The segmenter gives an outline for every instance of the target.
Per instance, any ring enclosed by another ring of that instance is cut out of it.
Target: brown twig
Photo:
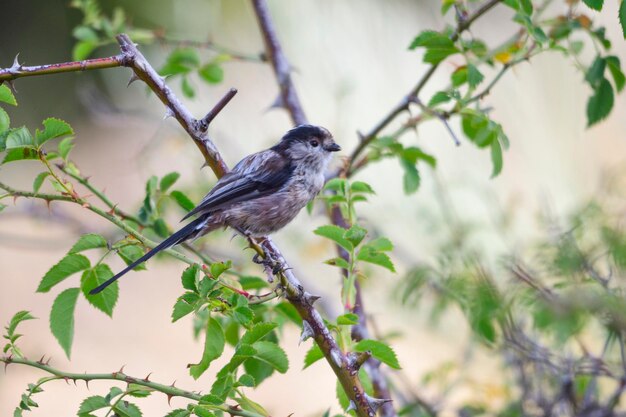
[[[24,66],[19,63],[17,55],[12,66],[8,68],[0,69],[0,84],[4,81],[11,81],[23,77],[53,74],[100,69],[119,67],[126,65],[126,58],[123,54],[109,57],[90,59],[85,60],[36,66]]]
[[[282,100],[282,104],[287,110],[294,124],[299,125],[307,123],[307,119],[303,110],[294,85],[291,78],[291,67],[283,51],[273,24],[266,0],[252,0],[266,48],[266,51],[275,73],[280,92],[280,96]]]

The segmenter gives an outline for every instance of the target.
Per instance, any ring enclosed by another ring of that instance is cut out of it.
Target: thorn
[[[45,355],[41,355],[43,356],[36,362],[39,363],[37,364],[44,365],[44,361]]]
[[[64,377],[63,378],[68,385],[69,385],[69,378],[66,376]]]
[[[266,112],[271,111],[269,110],[284,108],[285,106],[284,101],[281,94],[278,94],[278,95],[275,99],[265,111]]]
[[[143,380],[145,382],[149,382],[149,378],[152,373],[151,371]]]
[[[364,142],[365,140],[365,136],[362,132],[357,130],[356,135],[357,133],[357,137],[358,137],[360,142]]]
[[[347,413],[352,410],[356,410],[356,406],[353,400],[350,400],[349,404],[350,405],[346,408],[345,413]]]
[[[75,378],[73,379],[72,380],[75,386],[77,386],[77,383]]]
[[[304,325],[303,326],[299,342],[299,345],[306,340],[314,335],[314,332],[312,326],[305,320],[303,320],[302,324]]]
[[[118,372],[119,373],[123,374],[123,372],[125,365],[122,365]]]
[[[172,394],[166,394],[169,407],[170,405],[171,407],[171,403],[170,402],[173,396]]]
[[[174,114],[170,107],[167,107],[166,110],[165,114],[163,118],[163,120],[167,119],[167,118],[175,116],[174,115]]]
[[[307,292],[304,292],[303,294],[303,298],[305,302],[311,306],[319,299],[321,298],[321,296],[313,295]]]
[[[51,357],[49,357],[47,361],[46,360],[45,365],[49,365],[50,363]]]
[[[85,379],[86,388],[89,390],[89,380],[87,379]]]
[[[10,81],[6,81],[6,83],[15,95],[17,95],[17,91],[18,92],[15,85],[14,80],[8,80]]]
[[[18,52],[14,59],[13,64],[10,69],[13,70],[20,70],[22,67],[21,63],[20,65],[19,62],[19,54]]]
[[[169,386],[171,387],[175,387],[176,380]]]
[[[133,73],[127,84],[127,88],[128,87],[134,82],[139,80],[140,79],[133,71]]]
[[[375,412],[384,404],[393,401],[390,399],[380,399],[371,397],[368,395],[364,393],[365,398],[370,408]]]

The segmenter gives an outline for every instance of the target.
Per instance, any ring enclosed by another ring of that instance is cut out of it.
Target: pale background
[[[416,143],[438,157],[437,175],[446,186],[460,218],[477,223],[481,231],[476,244],[501,255],[515,250],[537,233],[536,213],[546,205],[562,216],[596,193],[607,173],[619,172],[626,155],[624,144],[625,96],[618,96],[610,119],[587,131],[585,108],[590,90],[572,64],[554,51],[517,66],[503,77],[486,101],[495,108],[492,118],[501,122],[511,141],[502,175],[492,180],[489,155],[466,141],[458,148],[437,120],[421,126],[417,137],[408,135],[405,143]],[[173,262],[150,262],[148,272],[132,273],[121,282],[122,291],[112,321],[80,300],[77,307],[72,360],[68,360],[50,333],[47,321],[53,298],[64,288],[76,285],[78,274],[44,295],[34,292],[42,275],[65,254],[80,232],[112,232],[108,225],[81,208],[52,203],[52,212],[58,216],[75,216],[79,224],[51,220],[43,203],[20,199],[0,215],[0,323],[6,323],[17,310],[27,309],[40,319],[23,324],[21,345],[28,357],[52,356],[53,366],[75,372],[113,372],[126,363],[125,372],[141,377],[152,371],[152,380],[208,392],[218,362],[197,382],[187,376],[186,364],[200,359],[202,344],[192,339],[190,318],[170,323],[171,306],[181,291],[179,278],[183,265]],[[270,3],[284,49],[296,69],[294,78],[309,119],[330,129],[346,151],[356,144],[355,130],[369,130],[413,85],[426,68],[419,54],[405,49],[418,31],[443,27],[438,1],[308,1]],[[78,133],[73,159],[120,207],[135,210],[143,196],[145,179],[175,170],[181,172],[180,187],[194,188],[196,201],[214,180],[209,170],[200,170],[201,156],[173,119],[163,120],[163,106],[138,83],[126,88],[130,70],[114,69],[98,74],[69,74],[17,81],[19,108],[11,111],[14,126],[24,123],[34,129],[45,116],[56,116],[68,120]],[[416,384],[424,373],[447,361],[461,361],[468,343],[461,317],[452,315],[435,332],[425,318],[391,303],[388,292],[412,263],[434,258],[438,237],[432,231],[438,208],[433,195],[434,176],[424,167],[422,188],[415,196],[401,194],[401,170],[394,160],[373,165],[361,178],[370,182],[378,194],[359,213],[372,220],[398,245],[393,257],[401,272],[394,275],[374,268],[366,294],[367,308],[383,333],[398,330],[404,334],[393,343],[407,376]],[[242,156],[273,144],[290,125],[283,111],[266,111],[278,93],[270,66],[252,63],[227,63],[225,83],[211,88],[199,83],[199,99],[183,101],[199,117],[232,85],[240,92],[215,122],[210,133],[231,166]],[[209,33],[217,41],[236,50],[254,53],[262,48],[251,6],[245,1],[164,1],[119,3],[140,14],[137,25],[161,26],[180,38],[204,39]],[[2,0],[1,8],[13,17],[0,28],[0,66],[9,66],[16,52],[26,64],[61,62],[70,58],[71,42],[67,35],[79,16],[62,2],[43,2],[37,6]],[[322,362],[302,372],[302,359],[311,342],[298,345],[296,329],[291,327],[282,342],[292,364],[287,374],[272,377],[250,396],[276,415],[320,415],[328,408],[341,412],[334,398],[335,378]],[[326,219],[301,213],[296,222],[274,236],[299,275],[337,311],[338,276],[335,270],[320,263],[332,255],[332,247],[311,232]],[[52,382],[35,399],[42,406],[29,416],[74,415],[83,397],[105,393],[106,383],[91,383],[90,389]],[[0,415],[10,415],[27,384],[42,376],[42,372],[12,365],[0,379]],[[494,45],[511,36],[510,10],[498,6],[471,30]],[[501,395],[487,370],[499,367],[478,350],[476,382],[464,391],[473,398],[497,401]],[[616,2],[607,1],[603,12],[592,16],[607,26],[608,37],[614,41],[614,53],[626,63],[626,50],[616,18]],[[21,164],[0,169],[0,179],[19,188],[28,189],[40,167]],[[504,240],[492,231],[492,216],[503,209],[515,211],[515,222]],[[138,402],[145,415],[165,415],[169,409],[165,396],[159,395]],[[442,66],[423,93],[424,99],[444,85],[458,58]],[[249,256],[240,252],[240,240],[219,239],[217,252],[242,260]],[[158,68],[167,50],[154,46],[146,56]],[[588,46],[582,58],[591,62],[591,50]],[[173,398],[171,406],[184,406],[185,401]],[[116,53],[114,48],[98,52],[98,56]],[[33,221],[25,212],[37,213],[41,220]],[[457,121],[451,125],[461,135]]]

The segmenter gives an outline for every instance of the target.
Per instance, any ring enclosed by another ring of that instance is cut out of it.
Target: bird
[[[276,145],[245,157],[229,172],[220,178],[215,185],[193,210],[185,215],[181,222],[191,217],[195,218],[107,281],[89,291],[93,295],[102,291],[138,265],[148,260],[163,250],[186,241],[195,239],[222,227],[229,227],[247,237],[262,237],[277,231],[292,221],[303,207],[307,205],[323,188],[325,181],[325,172],[334,152],[342,150],[328,130],[319,126],[304,124],[290,129]]]

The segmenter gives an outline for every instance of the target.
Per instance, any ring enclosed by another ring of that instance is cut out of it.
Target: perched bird
[[[268,149],[249,155],[235,165],[232,171],[223,176],[197,206],[185,216],[183,220],[196,215],[196,218],[110,279],[90,291],[90,295],[98,293],[141,263],[146,261],[161,251],[182,242],[199,237],[221,227],[231,227],[245,236],[258,237],[277,231],[293,220],[300,210],[316,196],[324,185],[324,174],[331,157],[331,153],[341,149],[327,129],[311,125],[300,125],[288,131],[278,144]]]

